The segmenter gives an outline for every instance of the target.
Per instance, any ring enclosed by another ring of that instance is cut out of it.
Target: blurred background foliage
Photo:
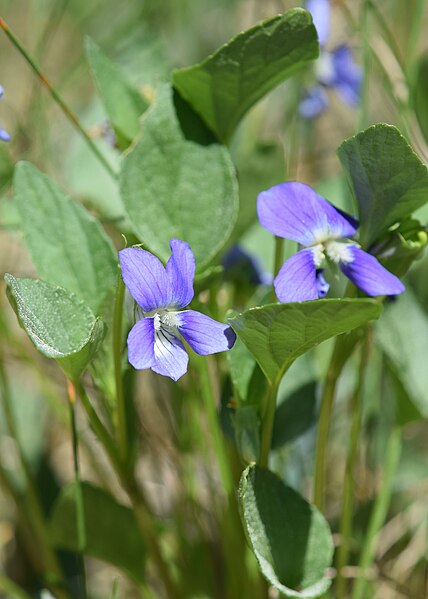
[[[272,272],[274,247],[272,237],[254,222],[256,194],[285,178],[285,174],[313,185],[336,205],[354,211],[335,151],[343,139],[374,122],[382,121],[397,125],[424,161],[428,162],[428,100],[426,66],[428,11],[421,0],[386,0],[379,2],[335,0],[329,47],[347,41],[366,72],[361,106],[354,111],[331,94],[329,109],[311,123],[296,120],[296,79],[277,87],[245,117],[232,143],[231,152],[239,173],[242,214],[233,238],[259,256],[266,272]],[[294,7],[296,3],[279,0],[104,0],[1,0],[1,15],[13,29],[113,164],[121,159],[109,142],[105,111],[97,95],[84,52],[86,35],[93,39],[150,103],[160,83],[168,79],[172,69],[200,61],[233,35],[260,20]],[[408,292],[398,303],[391,302],[370,341],[368,368],[363,392],[364,404],[363,431],[356,484],[355,544],[350,553],[356,556],[365,536],[369,511],[380,489],[382,469],[391,423],[399,420],[404,426],[403,449],[394,480],[392,505],[378,539],[369,596],[384,599],[405,597],[419,599],[427,596],[427,519],[426,498],[428,490],[428,371],[426,364],[428,329],[428,255],[416,262],[407,278]],[[19,220],[13,204],[11,186],[14,164],[21,159],[30,160],[97,216],[121,248],[122,242],[117,225],[126,230],[118,189],[4,35],[0,39],[0,80],[6,92],[0,107],[1,123],[13,137],[10,145],[0,145],[0,269],[22,276],[36,276],[22,243]],[[194,513],[198,514],[185,562],[189,572],[189,597],[205,597],[216,588],[216,535],[210,514],[209,480],[214,474],[191,451],[205,445],[205,422],[197,407],[198,397],[190,395],[184,403],[180,388],[148,372],[128,375],[136,394],[135,441],[139,466],[155,512],[163,517],[166,526],[178,527]],[[58,369],[36,353],[18,326],[6,300],[2,285],[0,321],[1,368],[7,370],[18,433],[42,495],[45,513],[49,515],[60,490],[73,476],[64,379]],[[331,344],[326,343],[295,362],[282,385],[275,436],[275,469],[293,486],[307,493],[311,476],[318,388],[329,358]],[[345,468],[344,448],[350,429],[349,400],[359,364],[357,358],[349,363],[341,379],[330,445],[328,515],[336,530]],[[0,489],[0,570],[32,593],[38,591],[38,581],[32,568],[13,503]],[[78,421],[82,438],[82,479],[99,483],[121,502],[126,502],[84,419]],[[141,596],[133,580],[98,558],[90,561],[88,582],[92,597],[111,597],[114,579],[120,577],[121,597]],[[3,465],[20,478],[16,448],[3,414],[0,423],[0,454]],[[66,552],[63,557],[67,573],[72,579],[74,562]],[[423,222],[428,222],[428,208],[416,215]],[[343,291],[340,281],[334,282],[336,295]],[[228,431],[228,406],[224,406],[225,427]],[[195,417],[200,428],[186,425]],[[290,149],[290,139],[298,139],[298,146]],[[311,69],[298,77],[310,79]],[[127,538],[114,540],[126,544]]]

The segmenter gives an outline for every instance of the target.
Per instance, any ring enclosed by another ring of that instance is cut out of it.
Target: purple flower
[[[181,310],[191,302],[194,294],[193,285],[195,270],[195,258],[188,244],[172,238],[170,245],[172,253],[165,267],[156,256],[147,251],[137,248],[127,248],[119,252],[123,280],[130,293],[141,309],[143,316],[133,327],[128,336],[128,360],[137,369],[151,369],[156,373],[167,376],[176,381],[187,372],[188,356],[179,335],[200,355],[206,355],[231,349],[237,336],[229,326],[218,322],[199,312],[192,310]]]
[[[381,265],[375,257],[365,252],[354,242],[346,241],[356,233],[358,222],[352,217],[336,208],[325,199],[317,194],[307,185],[295,181],[277,185],[259,194],[257,204],[258,217],[262,226],[275,235],[298,242],[303,248],[285,261],[274,281],[276,295],[281,302],[291,302],[314,300],[326,295],[328,287],[320,269],[326,259],[338,265],[344,274],[359,288],[370,296],[401,294],[406,289],[400,280]]]
[[[359,100],[362,80],[362,72],[360,66],[355,62],[350,48],[345,44],[340,45],[330,52],[324,48],[329,36],[330,0],[307,0],[306,5],[307,10],[311,12],[318,35],[321,50],[319,59],[315,64],[315,76],[317,83],[312,87],[305,90],[299,107],[299,113],[303,118],[312,119],[322,113],[328,105],[328,97],[323,88],[332,88],[344,102],[352,106],[357,105]]]
[[[7,142],[10,141],[10,136],[6,131],[1,128],[0,129],[0,140]],[[0,84],[0,99],[2,99],[4,92],[3,88]]]

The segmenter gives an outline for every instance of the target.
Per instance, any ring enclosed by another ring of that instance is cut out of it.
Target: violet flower
[[[236,338],[234,331],[227,325],[220,323],[201,313],[193,310],[181,310],[191,302],[194,294],[193,285],[195,270],[195,261],[194,256],[188,244],[177,239],[171,239],[170,244],[172,253],[165,267],[156,256],[147,251],[137,248],[127,248],[119,252],[123,280],[131,295],[141,309],[143,316],[133,327],[128,336],[128,360],[137,369],[151,369],[157,373],[171,378],[176,381],[187,372],[188,355],[180,338],[180,334],[197,354],[206,355],[228,350],[232,348]]]
[[[0,140],[7,142],[10,141],[10,136],[5,130],[0,127]],[[2,99],[4,92],[3,88],[0,84],[0,99]]]
[[[359,100],[362,78],[362,72],[360,66],[355,62],[351,51],[348,45],[342,44],[330,52],[325,49],[325,45],[328,40],[330,31],[330,0],[307,0],[306,8],[312,15],[313,21],[317,31],[321,50],[319,59],[315,62],[315,73],[317,84],[305,91],[299,107],[299,113],[304,118],[311,119],[316,117],[328,107],[328,97],[324,88],[332,88],[343,101],[351,106],[357,105]]]
[[[400,280],[381,265],[374,256],[363,251],[355,241],[348,242],[346,238],[351,238],[356,232],[359,223],[351,216],[336,208],[307,185],[296,182],[287,182],[275,186],[259,194],[257,202],[258,216],[261,224],[274,235],[298,242],[303,248],[285,261],[274,281],[275,292],[280,302],[295,302],[319,299],[327,294],[328,286],[322,274],[322,265],[326,259],[338,265],[343,273],[360,289],[369,296],[394,295],[401,293],[406,289]]]

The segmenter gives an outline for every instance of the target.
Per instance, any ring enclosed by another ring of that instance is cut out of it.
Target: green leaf
[[[85,42],[86,53],[98,91],[105,108],[108,118],[117,137],[120,148],[126,148],[139,132],[140,128],[139,118],[148,107],[148,103],[126,79],[118,66],[109,59],[91,39],[87,38]]]
[[[198,268],[202,269],[216,255],[230,235],[236,219],[238,207],[237,184],[233,165],[227,149],[217,144],[202,146],[184,138],[179,126],[173,105],[171,89],[164,86],[143,121],[143,135],[140,141],[124,159],[120,184],[124,205],[135,232],[148,247],[161,258],[166,260],[170,254],[169,243],[170,238],[179,238],[189,243],[195,255]]]
[[[326,299],[299,303],[273,304],[251,309],[228,321],[256,359],[271,384],[278,383],[286,369],[291,365],[296,358],[323,341],[363,325],[369,321],[378,318],[382,310],[381,304],[371,299]]]
[[[81,484],[83,498],[86,538],[87,544],[84,553],[114,565],[128,574],[139,583],[144,580],[144,569],[146,549],[133,513],[131,509],[120,504],[110,495],[100,488],[87,483]],[[75,551],[79,551],[79,543],[76,508],[77,488],[73,482],[63,490],[54,507],[49,526],[50,536],[55,547]]]
[[[288,597],[305,598],[318,598],[330,587],[331,581],[325,577],[325,570],[331,565],[333,553],[333,543],[328,524],[322,514],[313,506],[308,503],[295,491],[286,485],[274,474],[268,470],[254,465],[247,468],[241,478],[239,493],[244,527],[263,574],[274,587]]]
[[[426,347],[428,336],[428,318],[409,288],[405,293],[387,306],[382,319],[377,324],[375,328],[377,342],[391,361],[396,375],[417,409],[424,417],[428,417],[428,376]]]
[[[303,9],[297,8],[266,20],[239,34],[199,64],[175,71],[173,75],[174,85],[183,97],[191,104],[221,141],[225,142],[229,141],[238,123],[247,111],[267,93],[310,61],[318,57],[319,49],[316,31],[309,13]]]
[[[428,54],[424,54],[420,59],[417,66],[417,72],[414,93],[414,102],[415,112],[422,132],[428,144]]]
[[[279,404],[275,413],[272,443],[272,448],[279,448],[300,436],[315,424],[316,420],[317,404],[316,397],[317,383],[313,381],[302,386],[292,393]]]
[[[95,313],[99,314],[103,303],[116,284],[117,270],[117,256],[111,241],[95,218],[54,184],[49,178],[30,163],[20,162],[16,168],[14,183],[16,205],[20,216],[22,228],[30,255],[41,277],[52,283],[72,291],[88,304]]]
[[[393,126],[381,123],[373,126],[346,140],[338,149],[338,155],[346,172],[351,187],[358,204],[361,224],[360,229],[360,241],[366,247],[372,243],[392,225],[406,219],[417,209],[428,201],[428,170],[398,130]]]
[[[103,336],[103,324],[100,319],[96,319],[90,308],[72,293],[67,290],[39,280],[20,278],[16,278],[9,274],[5,274],[5,279],[7,283],[9,299],[23,327],[38,350],[47,357],[55,359],[64,370],[70,378],[74,379],[82,373],[98,348]]]

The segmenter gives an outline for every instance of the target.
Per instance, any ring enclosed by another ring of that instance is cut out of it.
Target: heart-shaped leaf
[[[5,277],[8,287],[8,292],[11,303],[23,327],[38,350],[47,357],[55,359],[71,379],[75,379],[82,373],[98,348],[102,339],[104,328],[101,319],[96,319],[90,308],[72,293],[60,287],[54,286],[43,281],[31,279],[18,279],[7,273]]]
[[[15,195],[15,205],[17,206],[27,246],[33,261],[40,275],[49,282],[65,288],[75,293],[98,315],[101,311],[101,307],[107,295],[115,286],[117,274],[117,255],[111,241],[102,228],[99,222],[80,205],[55,185],[49,178],[30,163],[22,162],[16,166],[14,183]]]
[[[326,299],[299,303],[273,304],[251,309],[228,321],[256,359],[271,384],[277,384],[286,370],[296,358],[323,341],[356,328],[374,319],[378,318],[382,310],[382,305],[372,299]]]
[[[333,543],[328,524],[322,514],[269,470],[253,465],[246,469],[241,478],[239,494],[244,527],[263,574],[274,587],[287,597],[304,598],[318,598],[327,590],[331,582],[325,575],[325,571],[331,564],[333,553]]]
[[[393,126],[381,123],[373,126],[346,140],[338,149],[338,155],[345,170],[353,192],[358,204],[361,224],[360,229],[360,240],[363,245],[369,246],[392,225],[406,219],[417,209],[428,201],[428,170],[398,130]]]
[[[84,510],[86,541],[85,553],[114,565],[127,573],[138,582],[144,581],[144,569],[146,549],[133,513],[131,509],[116,502],[114,498],[102,489],[87,483],[81,483]],[[72,483],[65,487],[54,506],[49,526],[50,536],[55,547],[79,552],[79,538],[77,524],[77,489],[76,484]],[[121,538],[125,542],[118,542]]]
[[[115,133],[120,147],[125,149],[138,133],[140,128],[139,118],[148,107],[148,103],[126,79],[120,70],[100,49],[91,39],[87,37],[85,45],[86,53],[98,91],[105,108],[108,118]]]
[[[309,13],[302,9],[296,8],[262,22],[239,34],[199,64],[175,71],[173,77],[174,85],[180,93],[193,107],[222,142],[228,142],[238,123],[246,112],[268,92],[310,61],[318,57],[319,49],[316,30]]]
[[[170,238],[177,238],[188,242],[194,252],[199,270],[207,265],[227,240],[235,223],[238,207],[237,184],[233,165],[227,149],[217,144],[202,146],[186,139],[182,133],[174,109],[171,89],[164,86],[143,121],[143,137],[124,159],[120,182],[123,201],[134,231],[148,247],[165,261],[170,254],[169,243]]]

